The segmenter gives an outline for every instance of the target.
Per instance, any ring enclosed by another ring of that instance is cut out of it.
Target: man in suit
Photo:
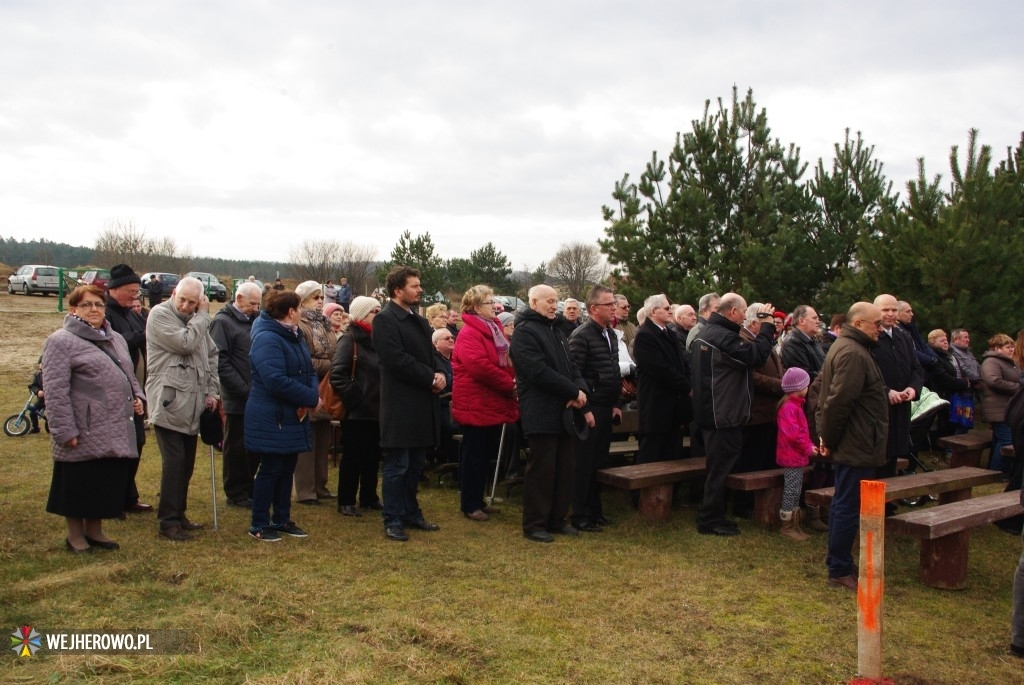
[[[381,448],[384,452],[382,492],[385,535],[389,540],[407,541],[406,526],[426,531],[438,531],[440,526],[427,522],[417,500],[417,490],[427,453],[439,440],[440,408],[435,396],[444,391],[447,385],[444,373],[435,360],[429,323],[415,312],[423,291],[417,269],[395,265],[387,276],[386,287],[390,300],[373,319],[372,341],[379,358],[381,382],[380,416],[381,430]]]
[[[671,320],[671,310],[665,294],[650,296],[644,303],[646,319],[638,329],[634,343],[638,381],[638,428],[639,450],[636,463],[679,459],[682,455],[681,426],[691,420],[692,412],[689,396],[690,388],[690,376],[685,353],[679,339],[668,327]]]

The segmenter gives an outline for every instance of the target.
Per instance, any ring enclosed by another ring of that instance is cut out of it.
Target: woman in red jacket
[[[460,465],[461,510],[466,517],[476,521],[486,521],[496,510],[486,505],[483,498],[490,460],[498,455],[502,424],[517,422],[519,415],[515,392],[514,373],[509,356],[509,344],[495,315],[492,289],[483,285],[475,285],[467,291],[462,300],[462,319],[464,324],[456,341],[452,357],[453,376],[452,405],[453,420],[462,427],[463,435]]]

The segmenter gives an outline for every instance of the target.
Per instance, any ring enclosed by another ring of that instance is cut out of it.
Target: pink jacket
[[[808,424],[804,411],[805,397],[788,396],[777,412],[777,444],[776,461],[779,466],[788,468],[805,466],[809,464],[809,459],[814,450],[814,446],[810,438]]]
[[[514,395],[515,381],[514,369],[509,361],[506,366],[499,365],[498,352],[490,330],[480,317],[464,313],[463,318],[464,327],[459,332],[452,355],[453,381],[451,409],[454,421],[459,424],[484,427],[516,422],[519,417],[517,400]]]

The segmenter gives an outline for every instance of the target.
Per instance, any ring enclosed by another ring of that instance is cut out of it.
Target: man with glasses
[[[614,315],[615,319],[613,327],[622,333],[623,341],[631,359],[633,359],[633,343],[637,330],[636,325],[629,321],[629,316],[631,308],[629,301],[624,295],[615,294],[615,302]]]
[[[822,456],[831,456],[836,468],[835,491],[830,510],[827,554],[828,584],[856,592],[857,578],[852,551],[859,529],[860,481],[874,477],[876,468],[885,463],[889,405],[885,383],[871,353],[879,339],[883,315],[881,308],[867,302],[857,302],[850,308],[839,337],[830,349],[821,371],[821,388],[816,416]]]
[[[753,392],[753,370],[762,367],[769,357],[774,343],[775,327],[762,325],[753,341],[746,341],[739,333],[746,316],[747,304],[743,297],[735,293],[728,293],[721,298],[717,311],[710,316],[690,348],[694,411],[703,436],[707,459],[707,470],[703,502],[698,517],[698,532],[706,535],[731,536],[740,534],[736,524],[726,518],[725,480],[739,460],[742,444],[743,428],[750,417]],[[770,321],[775,311],[771,304],[765,304],[758,308],[756,316],[759,320]]]
[[[252,382],[249,354],[251,346],[251,327],[260,310],[262,292],[257,284],[247,281],[239,284],[233,301],[219,311],[210,325],[210,335],[218,350],[218,369],[225,420],[223,447],[223,487],[229,505],[251,509],[254,479],[259,466],[259,454],[250,454],[244,445],[244,413]]]
[[[585,439],[576,438],[571,525],[580,531],[597,532],[611,521],[604,516],[595,472],[607,466],[613,421],[621,421],[622,413],[621,385],[618,358],[618,338],[610,327],[616,301],[613,292],[605,286],[597,285],[592,288],[586,298],[589,320],[576,328],[569,339],[569,347],[578,370],[587,384],[587,403],[581,408],[590,431]]]
[[[140,357],[145,359],[146,337],[146,322],[142,315],[134,311],[133,306],[138,300],[141,290],[141,279],[128,264],[118,264],[111,267],[106,296],[106,318],[112,329],[121,335],[126,341],[131,359],[133,369],[137,368]],[[125,496],[124,511],[131,513],[149,512],[153,510],[152,505],[139,501],[139,494],[135,480],[139,463],[139,459],[131,460],[127,489]],[[145,441],[144,419],[142,414],[134,414],[136,444],[140,459]],[[145,385],[145,378],[141,378],[140,384]]]

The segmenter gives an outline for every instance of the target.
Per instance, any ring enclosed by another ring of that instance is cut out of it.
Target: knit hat
[[[313,280],[309,280],[301,283],[295,288],[295,293],[300,297],[300,303],[305,301],[308,297],[318,291],[322,291],[321,285],[317,282]]]
[[[798,367],[792,367],[786,370],[782,378],[781,387],[784,393],[792,393],[808,387],[810,383],[810,378],[807,372]]]
[[[336,311],[344,309],[341,306],[335,302],[331,302],[324,307],[322,311],[325,318],[330,318],[332,314]]]
[[[358,296],[352,302],[349,307],[349,313],[352,319],[356,321],[363,321],[373,309],[380,307],[380,303],[374,298],[366,296]]]
[[[112,289],[129,284],[141,284],[141,279],[128,264],[117,264],[110,268],[110,277],[108,281],[107,288]]]
[[[509,312],[503,312],[496,317],[503,327],[515,321],[515,315]]]

